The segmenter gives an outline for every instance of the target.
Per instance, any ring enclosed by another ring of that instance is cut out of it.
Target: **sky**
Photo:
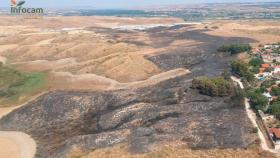
[[[276,2],[280,2],[280,0],[227,0],[25,0],[26,2],[25,6],[28,7],[44,7],[42,8],[49,7],[63,8],[74,7],[91,7],[97,9],[105,9],[124,8],[122,9],[128,8],[143,7],[147,6],[168,5],[184,4],[199,3],[217,3],[228,2],[226,3],[233,2],[272,2],[270,1]],[[0,7],[9,7],[10,5],[10,0],[0,0]],[[16,0],[19,1],[21,0]]]

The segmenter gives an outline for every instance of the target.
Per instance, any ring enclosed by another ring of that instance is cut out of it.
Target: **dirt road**
[[[261,131],[261,130],[258,126],[257,122],[256,121],[257,117],[253,110],[250,108],[249,99],[247,98],[245,98],[245,109],[248,117],[252,123],[254,127],[258,128],[258,135],[260,139],[260,145],[263,150],[280,155],[280,150],[276,150],[272,149],[269,148],[264,135]],[[241,80],[233,76],[231,78],[233,81],[238,83],[241,89],[244,89],[244,86],[243,83],[240,81]]]
[[[14,132],[10,131],[6,132],[0,131],[0,157],[7,158],[33,158],[35,154],[36,148],[36,144],[34,140],[28,135],[24,133],[20,132]]]

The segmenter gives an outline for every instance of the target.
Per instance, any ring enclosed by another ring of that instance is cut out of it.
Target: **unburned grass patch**
[[[21,72],[11,68],[2,66],[1,68],[0,66],[0,107],[7,106],[18,102],[25,97],[32,95],[34,93],[38,92],[39,89],[43,87],[46,81],[45,79],[46,77],[46,73],[42,72]]]

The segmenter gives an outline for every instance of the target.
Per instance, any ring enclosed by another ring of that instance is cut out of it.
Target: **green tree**
[[[230,52],[233,56],[233,54],[237,54],[242,52],[251,51],[252,49],[252,47],[248,44],[231,44],[229,45],[223,45],[220,47],[219,47],[217,51],[220,52]]]
[[[258,58],[252,58],[249,62],[250,65],[254,67],[260,67],[262,63],[263,64],[264,63],[262,59]]]
[[[232,84],[231,80],[225,80],[223,77],[219,76],[220,77],[209,78],[205,77],[201,77],[193,79],[192,84],[192,88],[198,89],[200,93],[211,96],[218,96],[222,97],[225,96],[229,96],[233,91],[233,82]]]
[[[243,78],[249,82],[254,81],[254,74],[250,71],[249,70],[249,66],[245,63],[242,62],[238,60],[233,60],[231,63],[231,68],[232,72],[241,77],[242,78]]]
[[[255,74],[259,73],[259,67],[252,67],[251,72]]]
[[[268,99],[260,93],[261,92],[257,89],[258,90],[251,90],[247,93],[247,97],[250,99],[250,103],[251,107],[257,110],[265,110],[263,109],[267,106],[268,102]]]
[[[271,95],[275,96],[279,96],[280,94],[280,88],[278,87],[273,87],[271,91]]]
[[[261,83],[261,87],[265,89],[266,88],[268,88],[273,85],[277,83],[276,82],[275,80],[265,80],[265,81]]]
[[[269,107],[268,112],[273,115],[277,117],[278,118],[280,118],[280,102],[276,102],[274,103]]]

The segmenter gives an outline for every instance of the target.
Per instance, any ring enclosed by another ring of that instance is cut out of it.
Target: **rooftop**
[[[268,64],[262,64],[261,67],[264,68],[269,68],[271,66]]]
[[[269,131],[269,133],[271,133],[275,135],[276,137],[280,139],[280,129],[278,128],[270,128]]]

